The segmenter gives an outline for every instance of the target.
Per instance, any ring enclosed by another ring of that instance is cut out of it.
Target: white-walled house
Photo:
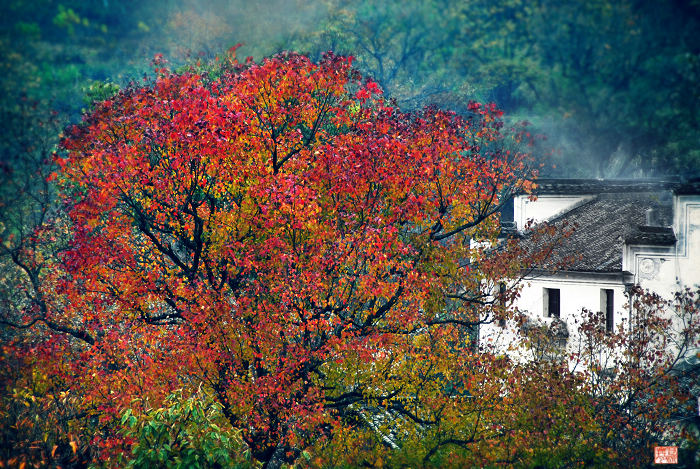
[[[635,284],[668,298],[681,289],[700,286],[700,182],[680,183],[671,181],[655,180],[544,179],[539,181],[535,201],[527,195],[516,195],[513,204],[513,232],[526,237],[525,228],[529,220],[574,228],[572,234],[553,251],[550,266],[566,258],[570,261],[565,268],[553,271],[545,266],[533,269],[523,280],[522,290],[515,306],[535,322],[549,324],[560,319],[566,327],[567,334],[562,334],[562,340],[575,332],[581,321],[583,309],[605,312],[606,328],[611,330],[630,317],[625,292]],[[516,338],[514,325],[495,322],[480,326],[479,341],[502,347],[512,344]]]

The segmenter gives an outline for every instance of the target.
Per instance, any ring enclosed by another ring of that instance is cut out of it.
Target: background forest
[[[629,177],[647,175],[697,175],[700,170],[700,115],[697,111],[700,89],[700,3],[695,0],[655,2],[644,0],[598,0],[579,2],[560,0],[448,1],[392,2],[329,0],[303,1],[270,0],[265,2],[172,0],[153,2],[102,0],[72,1],[38,0],[34,1],[8,0],[0,6],[1,118],[5,131],[0,150],[4,179],[23,152],[50,148],[61,126],[76,121],[89,102],[150,72],[150,61],[158,52],[175,66],[209,58],[240,42],[239,56],[253,56],[256,60],[282,50],[295,50],[316,59],[326,50],[356,56],[355,66],[371,77],[407,111],[431,103],[463,112],[469,99],[497,104],[511,121],[530,121],[533,134],[542,134],[537,155],[545,165],[542,174],[593,177]]]

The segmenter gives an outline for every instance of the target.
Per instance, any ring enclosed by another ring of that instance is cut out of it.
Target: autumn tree
[[[475,382],[455,372],[467,366],[470,330],[489,315],[490,293],[483,288],[521,268],[513,256],[493,257],[471,243],[473,239],[493,240],[498,232],[497,211],[513,190],[529,189],[531,173],[524,155],[512,149],[520,137],[503,131],[496,107],[471,104],[466,118],[432,109],[406,115],[383,101],[380,88],[351,69],[351,59],[329,55],[317,64],[300,55],[286,54],[241,66],[230,53],[208,72],[189,71],[175,74],[161,67],[154,83],[132,86],[96,106],[83,123],[68,130],[54,162],[62,168],[48,178],[60,182],[63,221],[52,225],[70,241],[43,263],[33,259],[21,281],[29,277],[32,296],[18,303],[7,321],[21,328],[40,324],[43,332],[32,337],[37,367],[51,371],[50,381],[82,400],[80,416],[95,438],[85,444],[93,454],[111,463],[133,440],[125,438],[118,419],[128,406],[132,415],[143,415],[177,389],[185,398],[201,388],[250,449],[254,458],[270,468],[296,460],[311,443],[354,427],[391,439],[440,422],[452,399],[463,398]],[[63,238],[42,226],[35,232],[47,246]],[[446,393],[446,375],[455,377]]]

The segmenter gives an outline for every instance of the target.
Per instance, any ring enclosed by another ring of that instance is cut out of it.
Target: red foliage
[[[287,54],[243,66],[232,57],[215,76],[192,71],[175,75],[162,68],[154,84],[129,88],[97,106],[82,124],[68,130],[57,163],[72,239],[59,267],[50,276],[51,294],[44,299],[45,313],[69,334],[53,336],[45,350],[52,358],[60,348],[74,357],[60,374],[99,419],[102,450],[118,449],[113,418],[136,397],[156,402],[175,389],[203,386],[222,406],[228,421],[242,431],[256,458],[265,462],[274,457],[289,460],[338,419],[339,397],[351,385],[338,378],[368,372],[348,370],[390,356],[418,356],[416,339],[427,325],[442,325],[446,338],[452,325],[439,319],[434,301],[466,274],[478,288],[484,276],[477,267],[465,268],[470,236],[493,240],[499,226],[493,215],[508,194],[529,182],[525,156],[505,150],[499,111],[492,106],[472,106],[473,116],[467,120],[432,108],[409,115],[386,104],[376,83],[362,80],[347,58],[330,55],[316,65],[301,55]],[[508,268],[491,266],[491,270],[506,273]]]

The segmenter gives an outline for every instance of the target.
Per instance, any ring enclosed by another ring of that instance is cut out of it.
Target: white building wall
[[[523,289],[521,297],[518,302],[518,308],[530,312],[530,316],[535,319],[539,319],[545,322],[551,322],[551,318],[546,317],[544,312],[545,306],[544,289],[560,289],[560,319],[568,325],[574,326],[577,321],[580,325],[581,312],[583,308],[593,311],[601,311],[601,289],[611,289],[614,293],[614,312],[623,311],[625,287],[622,283],[610,281],[586,280],[571,278],[566,279],[566,274],[562,274],[562,278],[546,278],[529,280],[529,286]],[[616,314],[616,324],[621,314]]]
[[[628,321],[629,313],[626,307],[625,286],[621,276],[602,274],[598,277],[594,274],[583,278],[581,273],[573,272],[569,273],[561,272],[556,276],[540,277],[525,280],[520,296],[516,303],[518,309],[532,319],[549,326],[554,319],[546,316],[546,302],[545,289],[560,289],[560,318],[567,326],[569,333],[568,348],[578,344],[577,331],[582,322],[582,313],[583,308],[596,312],[603,311],[605,306],[601,302],[601,291],[607,289],[613,290],[614,308],[614,326],[616,330],[621,323]],[[484,344],[490,344],[501,350],[505,350],[516,343],[519,337],[514,322],[509,322],[504,329],[495,322],[481,326],[480,341]],[[516,352],[513,356],[519,356]]]
[[[677,240],[674,246],[662,247],[638,245],[626,246],[623,259],[623,267],[633,273],[635,282],[644,288],[654,292],[667,299],[672,299],[674,294],[686,288],[696,289],[700,287],[700,195],[682,195],[673,197],[673,229]],[[672,315],[673,327],[678,331],[682,330],[684,325],[680,318]],[[698,352],[691,350],[690,355]]]
[[[589,200],[594,197],[585,195],[540,195],[534,200],[530,200],[530,196],[526,195],[520,195],[515,197],[514,204],[514,221],[518,230],[522,230],[529,220],[533,220],[536,224],[552,218],[562,213],[570,210],[579,204]]]

